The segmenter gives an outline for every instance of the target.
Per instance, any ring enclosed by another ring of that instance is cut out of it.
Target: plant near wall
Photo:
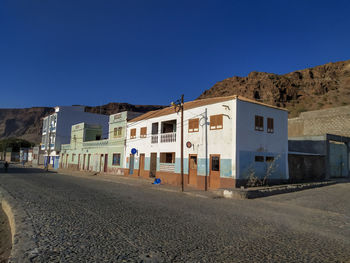
[[[247,180],[246,186],[248,187],[252,187],[267,186],[268,184],[269,178],[272,176],[279,166],[277,162],[280,158],[280,155],[277,155],[274,159],[274,160],[270,162],[266,162],[266,171],[264,175],[261,179],[256,175],[256,171],[254,167],[254,163],[253,163],[248,167],[244,176]]]
[[[277,169],[279,166],[277,162],[280,159],[280,155],[277,155],[272,162],[268,162],[266,163],[267,167],[266,168],[266,172],[262,180],[262,185],[266,185],[268,184],[268,180],[271,176]]]
[[[254,167],[253,162],[247,169],[245,178],[247,178],[247,181],[246,186],[249,187],[254,187],[259,186],[260,182],[260,180],[256,175],[256,171]]]

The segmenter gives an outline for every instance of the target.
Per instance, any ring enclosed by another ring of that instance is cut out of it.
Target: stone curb
[[[12,249],[8,263],[22,263],[32,262],[32,259],[37,256],[38,252],[37,246],[34,239],[34,231],[31,220],[28,216],[25,211],[11,195],[6,191],[2,188],[0,188],[0,199],[1,205],[4,211],[8,218],[11,230],[12,242]]]
[[[256,189],[221,189],[213,191],[219,196],[230,199],[252,199],[270,196],[274,195],[294,192],[309,189],[332,185],[338,183],[335,181],[327,181],[323,182],[308,183],[298,184],[293,184],[276,186],[268,187],[264,187]]]

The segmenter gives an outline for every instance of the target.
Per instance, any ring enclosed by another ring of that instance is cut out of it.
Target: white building
[[[50,155],[50,163],[56,168],[58,168],[59,158],[59,154],[62,144],[66,144],[70,142],[71,128],[72,125],[82,122],[88,122],[88,123],[101,125],[103,130],[102,137],[104,138],[95,138],[98,139],[108,138],[108,124],[109,116],[104,115],[85,112],[85,106],[57,106],[54,113],[44,118],[43,119],[42,137],[41,148],[45,153],[45,164],[47,161],[47,156]]]
[[[185,177],[184,184],[203,189],[207,185],[211,189],[238,186],[247,181],[248,177],[253,175],[261,178],[268,174],[271,180],[282,181],[288,179],[288,131],[287,122],[288,114],[286,110],[264,104],[238,96],[231,96],[191,101],[184,104],[184,171]],[[164,109],[147,113],[130,121],[127,126],[126,165],[125,174],[137,176],[161,178],[162,182],[177,185],[181,184],[181,133],[181,114],[176,112],[172,106]],[[207,111],[208,123],[204,120]]]

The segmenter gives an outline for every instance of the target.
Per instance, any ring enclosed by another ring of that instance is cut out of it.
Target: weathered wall
[[[291,137],[307,135],[323,135],[327,133],[344,136],[350,136],[350,106],[342,106],[344,107],[331,108],[322,110],[305,112],[300,114],[299,118],[293,118],[288,120],[288,136]]]

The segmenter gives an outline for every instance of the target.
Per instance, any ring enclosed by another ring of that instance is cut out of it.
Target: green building
[[[92,171],[120,175],[124,174],[124,161],[126,137],[126,125],[128,121],[142,114],[141,113],[125,111],[110,116],[108,134],[103,134],[101,125],[83,123],[79,123],[72,126],[70,144],[63,144],[61,147],[60,167],[70,169]]]

